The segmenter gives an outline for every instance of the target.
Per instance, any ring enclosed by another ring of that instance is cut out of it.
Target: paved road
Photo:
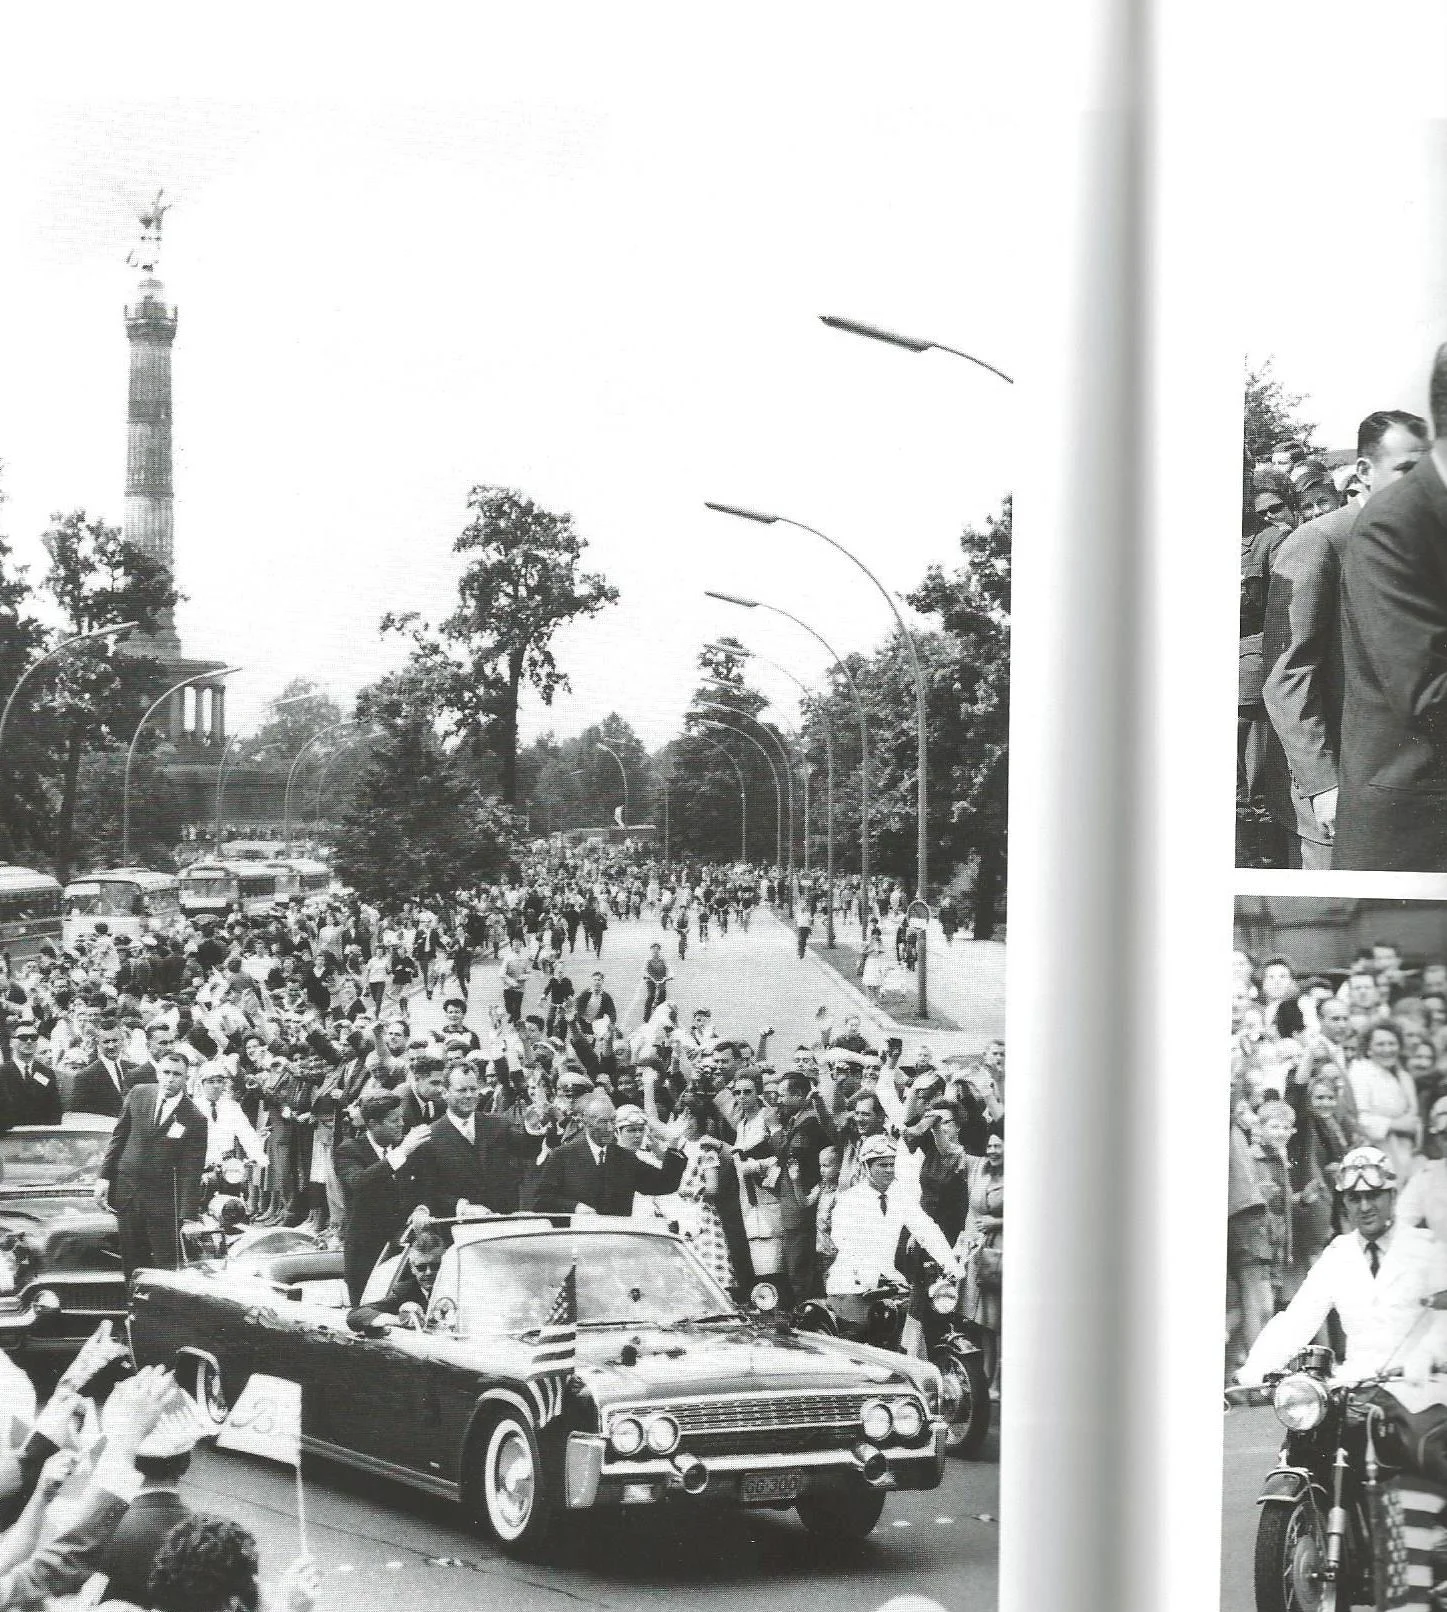
[[[1223,1492],[1221,1612],[1255,1612],[1252,1562],[1258,1514],[1256,1502],[1263,1479],[1275,1463],[1282,1436],[1282,1428],[1270,1408],[1231,1409],[1225,1422]]]
[[[828,1608],[830,1612],[864,1612],[905,1591],[933,1596],[946,1607],[992,1609],[996,1599],[998,1475],[992,1435],[986,1462],[951,1461],[940,1490],[890,1497],[878,1528],[851,1558],[835,1557],[806,1534],[790,1512],[743,1513],[703,1508],[689,1516],[646,1508],[570,1527],[560,1561],[545,1567],[511,1562],[465,1524],[458,1509],[445,1502],[341,1469],[308,1464],[306,1479],[309,1540],[325,1576],[321,1612],[351,1607],[388,1612],[472,1612],[480,1605],[504,1606],[511,1612],[579,1605],[616,1608],[728,1605],[734,1609]],[[257,1534],[268,1573],[284,1565],[298,1549],[292,1471],[239,1455],[202,1451],[186,1485],[192,1504],[234,1516]]]

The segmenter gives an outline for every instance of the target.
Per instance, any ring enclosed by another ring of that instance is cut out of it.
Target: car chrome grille
[[[686,1440],[699,1435],[727,1434],[857,1427],[863,1405],[873,1396],[860,1393],[749,1396],[671,1405],[667,1408],[676,1419]]]

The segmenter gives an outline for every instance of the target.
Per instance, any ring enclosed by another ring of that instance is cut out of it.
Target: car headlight
[[[1300,1432],[1308,1430],[1318,1425],[1324,1417],[1328,1401],[1327,1391],[1321,1383],[1306,1375],[1292,1375],[1281,1380],[1273,1390],[1273,1408],[1278,1419],[1289,1430]]]
[[[652,1417],[646,1426],[646,1440],[649,1451],[658,1456],[667,1456],[677,1448],[681,1437],[681,1431],[678,1423],[671,1415],[662,1414]]]
[[[41,1288],[34,1292],[31,1298],[31,1306],[34,1311],[47,1314],[58,1312],[62,1307],[60,1297],[51,1290]]]
[[[932,1309],[938,1314],[945,1315],[952,1314],[957,1305],[959,1297],[958,1285],[949,1278],[941,1278],[929,1288],[929,1298]]]
[[[881,1400],[871,1400],[862,1407],[861,1416],[861,1424],[866,1437],[872,1442],[878,1444],[889,1438],[894,1426],[894,1421],[889,1405]]]
[[[639,1420],[633,1416],[623,1416],[615,1421],[610,1428],[609,1442],[616,1453],[625,1457],[637,1454],[644,1444],[644,1430]]]
[[[924,1415],[917,1401],[911,1400],[896,1401],[891,1408],[894,1432],[903,1440],[912,1441],[920,1435],[924,1426]]]

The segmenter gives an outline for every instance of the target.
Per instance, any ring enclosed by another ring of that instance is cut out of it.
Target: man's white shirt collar
[[[447,1116],[450,1122],[470,1143],[475,1141],[475,1115],[463,1120],[449,1110]]]

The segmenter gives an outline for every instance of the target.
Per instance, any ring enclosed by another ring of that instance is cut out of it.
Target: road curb
[[[908,1027],[903,1027],[881,1008],[871,1001],[865,992],[815,953],[811,946],[806,946],[805,957],[812,967],[831,984],[844,990],[861,1016],[867,1019],[886,1035],[905,1037],[909,1032]],[[786,932],[792,945],[797,946],[796,931],[771,911],[764,909],[775,924]],[[931,1032],[916,1028],[917,1033],[923,1037]]]

